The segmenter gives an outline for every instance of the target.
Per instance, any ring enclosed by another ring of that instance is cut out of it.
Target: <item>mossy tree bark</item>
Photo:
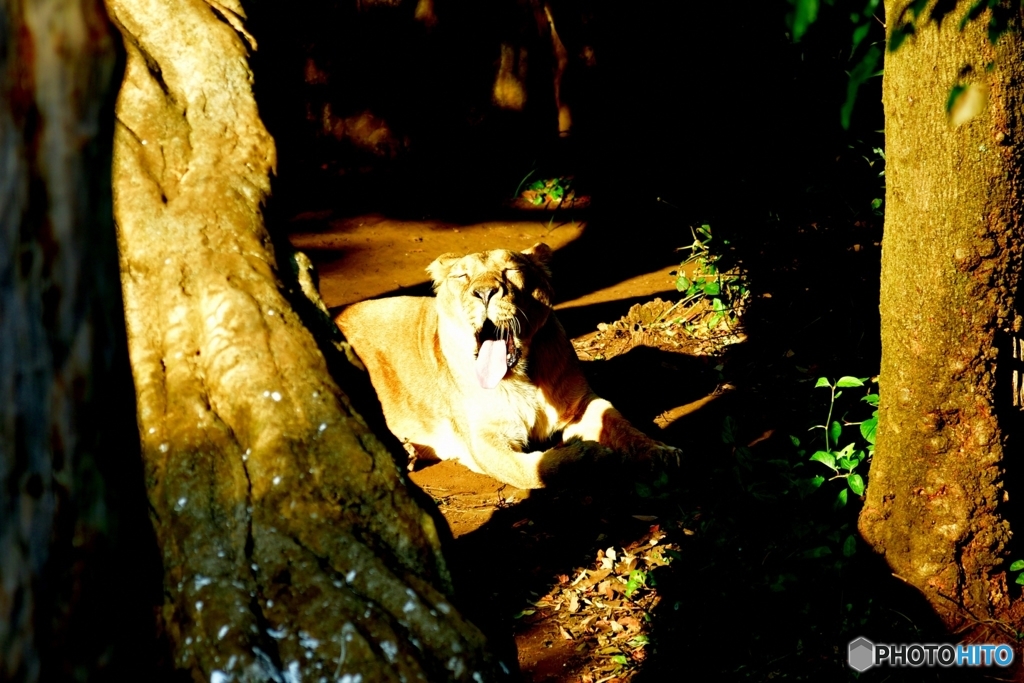
[[[940,18],[934,4],[915,23],[915,33],[886,57],[883,92],[886,121],[887,193],[881,293],[882,355],[878,441],[860,527],[865,539],[886,558],[896,575],[919,589],[952,630],[984,625],[1014,633],[1023,629],[1021,600],[1012,600],[1007,584],[1007,547],[1011,537],[1007,515],[1007,447],[1020,437],[1020,383],[1017,377],[1021,320],[1017,298],[1022,252],[1022,152],[1024,145],[1024,52],[1018,16],[994,46],[986,35],[987,15],[958,28],[971,3],[964,2]],[[886,0],[885,9],[890,40],[912,17],[909,0]],[[947,101],[954,85],[965,89],[949,115]]]
[[[177,664],[199,680],[479,680],[496,675],[480,632],[461,618],[442,593],[448,579],[433,521],[413,500],[395,463],[333,382],[314,340],[289,303],[287,269],[280,269],[260,212],[275,159],[274,143],[261,122],[252,93],[247,51],[257,46],[244,27],[243,7],[229,0],[108,0],[109,13],[124,35],[127,52],[126,76],[118,102],[113,179],[130,354],[136,386],[146,485],[166,574],[164,616]]]

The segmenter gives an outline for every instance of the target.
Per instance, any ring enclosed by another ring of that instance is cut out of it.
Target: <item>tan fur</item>
[[[420,457],[458,460],[470,468],[520,488],[541,488],[561,477],[572,477],[575,465],[612,456],[632,458],[678,457],[678,450],[652,440],[631,426],[609,403],[594,394],[582,374],[573,348],[551,309],[552,293],[546,265],[551,253],[547,245],[539,244],[521,253],[497,250],[458,257],[449,253],[440,257],[427,268],[434,281],[437,297],[397,297],[363,302],[347,308],[335,321],[367,368],[382,405],[388,427]],[[481,330],[491,330],[490,324],[511,330],[518,359],[494,389],[484,389],[474,372]],[[559,441],[547,450],[531,450],[534,444]]]

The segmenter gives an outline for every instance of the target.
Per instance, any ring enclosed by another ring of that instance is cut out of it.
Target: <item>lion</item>
[[[426,268],[433,281],[436,297],[395,297],[361,302],[347,308],[334,320],[369,373],[388,427],[417,459],[456,459],[470,469],[522,489],[541,488],[570,478],[593,461],[678,460],[679,450],[653,440],[632,426],[608,401],[597,397],[586,381],[571,343],[553,311],[549,264],[552,253],[547,244],[539,243],[524,251],[494,250],[460,256],[449,253],[440,256]]]

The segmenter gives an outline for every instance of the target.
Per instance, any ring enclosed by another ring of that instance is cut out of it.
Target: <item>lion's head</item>
[[[550,315],[553,296],[547,266],[552,250],[542,242],[522,252],[495,250],[461,256],[445,254],[437,258],[427,269],[433,280],[436,293],[439,327],[445,346],[461,358],[449,358],[450,363],[462,359],[471,364],[481,387],[493,389],[506,375],[524,373],[525,361],[533,335],[542,328]]]

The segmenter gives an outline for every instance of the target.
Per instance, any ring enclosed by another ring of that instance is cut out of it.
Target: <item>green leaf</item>
[[[534,614],[537,610],[528,609],[524,609],[518,613],[513,616],[514,619],[518,619],[524,616],[529,616]]]
[[[844,130],[849,130],[854,105],[861,85],[876,74],[876,69],[882,54],[880,49],[876,46],[871,46],[857,65],[850,71],[846,99],[841,109],[841,124]]]
[[[838,468],[843,469],[848,471],[854,469],[858,463],[856,461],[846,457],[840,457],[836,462]]]
[[[858,496],[863,495],[865,489],[865,485],[862,476],[858,474],[851,474],[847,479],[847,483],[850,489]]]
[[[857,49],[868,33],[871,26],[870,22],[866,22],[861,24],[855,28],[852,37],[851,57],[857,50]]]
[[[837,444],[842,431],[842,427],[841,423],[837,421],[833,421],[830,426],[828,434],[833,444]]]
[[[792,38],[793,42],[799,42],[806,33],[810,26],[816,21],[819,5],[818,0],[789,0],[794,8],[793,12],[789,14],[787,18],[790,25]]]
[[[814,388],[825,387],[833,388],[828,379],[824,377],[820,377],[816,382]]]
[[[843,488],[838,494],[836,499],[834,503],[834,509],[838,510],[843,507],[847,504],[848,496],[848,488]]]
[[[1020,3],[1004,3],[992,1],[990,5],[992,12],[989,22],[988,29],[988,37],[991,45],[995,45],[1000,37],[1010,29],[1010,22],[1016,14],[1020,14]]]
[[[952,111],[953,107],[960,96],[967,88],[967,86],[962,84],[956,84],[951,87],[947,100],[945,111],[948,116]]]
[[[818,450],[810,458],[810,460],[819,462],[834,470],[836,469],[835,464],[835,458],[833,454],[827,451],[822,451]]]
[[[627,597],[629,597],[640,588],[646,585],[647,581],[647,576],[646,572],[634,569],[630,573],[624,592]]]
[[[1016,577],[1015,583],[1020,585],[1024,585],[1024,573],[1020,574]]]
[[[876,435],[878,423],[878,411],[876,410],[871,418],[860,424],[860,430],[861,434],[866,441],[871,444],[875,444],[876,440]]]
[[[831,550],[826,544],[806,551],[802,555],[803,557],[808,559],[824,557],[832,554]]]
[[[852,534],[847,536],[843,544],[842,553],[844,557],[850,557],[855,554],[857,546],[856,537]]]
[[[681,274],[677,277],[675,285],[678,291],[686,291],[690,288],[692,284],[690,280],[684,275]]]
[[[988,5],[988,0],[976,0],[971,6],[966,14],[961,20],[959,26],[959,30],[963,31],[968,23],[978,18],[987,7]]]
[[[863,386],[864,381],[855,377],[847,376],[843,376],[838,379],[835,386],[846,388]]]
[[[630,639],[629,644],[633,647],[641,647],[649,644],[650,642],[649,636],[643,634],[639,634]]]
[[[791,442],[794,447],[799,447],[801,444],[799,438],[792,435],[790,435],[789,438]]]
[[[1024,569],[1024,560],[1017,560],[1011,564],[1009,570],[1012,571],[1018,571]]]
[[[910,8],[914,16],[914,19],[917,20],[926,8],[928,4],[929,0],[913,0],[910,6]]]
[[[736,433],[737,427],[735,419],[731,416],[726,416],[722,422],[721,435],[722,442],[728,445],[736,443]]]
[[[543,190],[546,186],[546,180],[537,180],[529,185],[528,188],[529,190],[538,191]]]
[[[879,394],[869,394],[861,398],[861,400],[869,404],[869,405],[877,407],[879,398]]]
[[[894,29],[891,33],[889,37],[887,49],[890,52],[894,52],[899,49],[903,42],[909,37],[915,34],[916,30],[913,23],[909,22]]]
[[[622,665],[627,665],[628,661],[625,655],[615,655],[611,657],[611,660],[616,663]]]
[[[708,281],[704,286],[704,291],[705,295],[710,296],[715,296],[719,295],[721,290],[720,285],[718,281]]]

